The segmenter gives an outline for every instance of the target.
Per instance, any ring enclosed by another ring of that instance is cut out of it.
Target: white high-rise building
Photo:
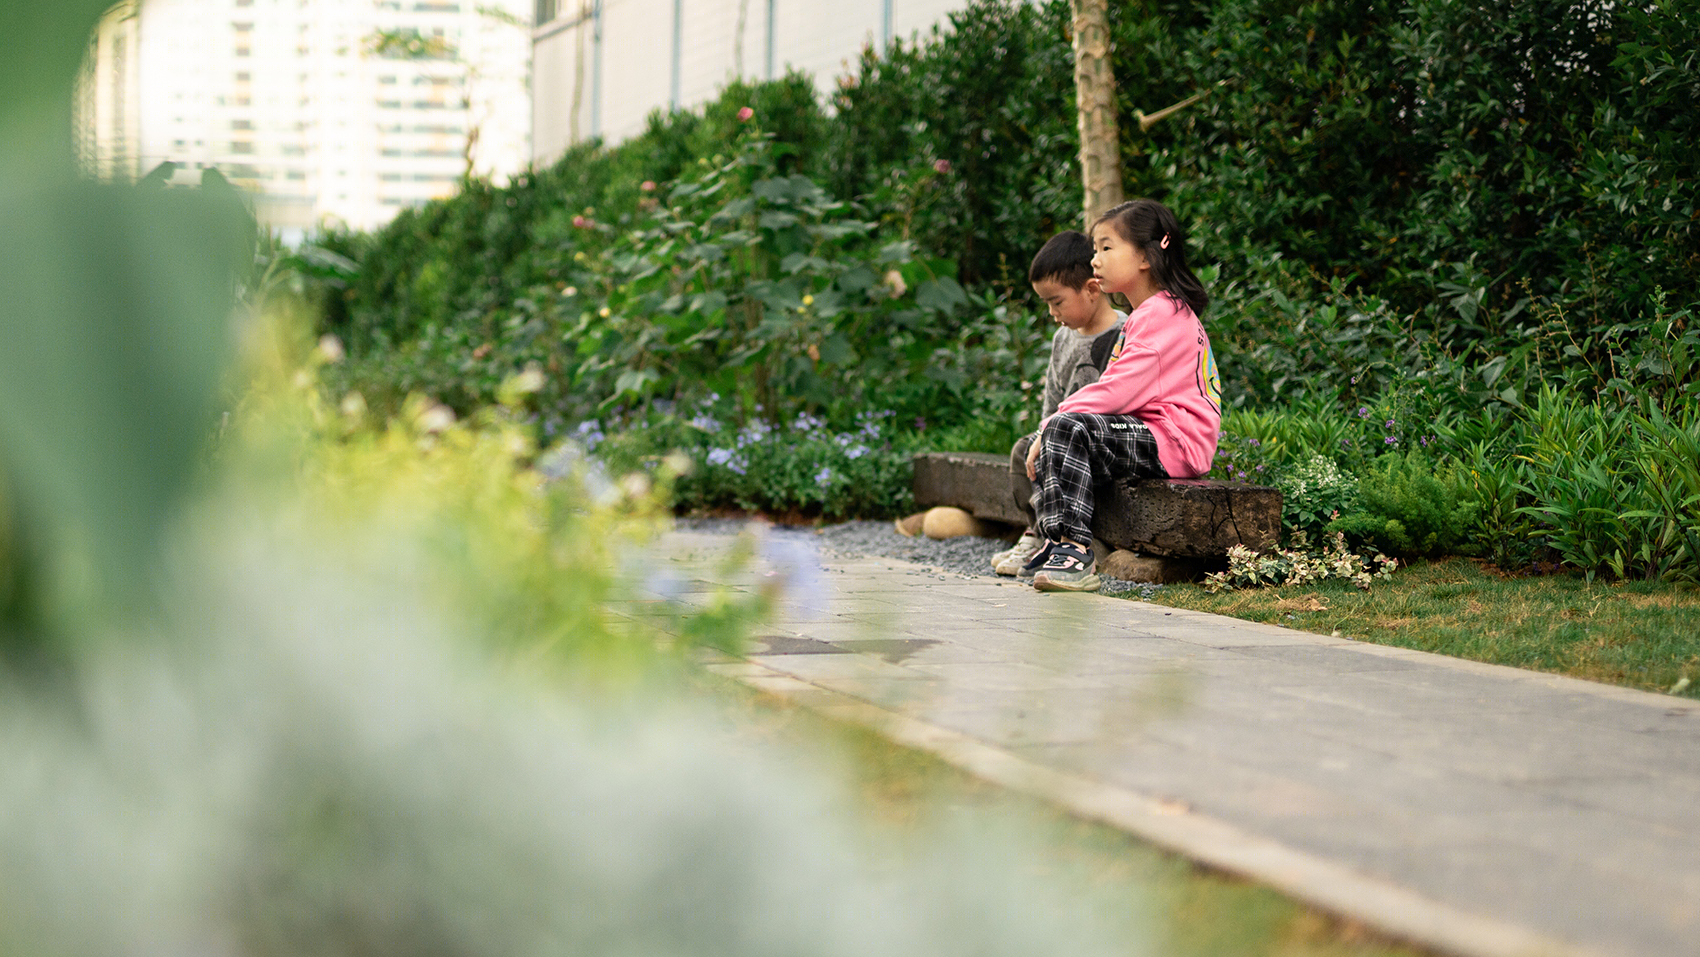
[[[137,82],[138,21],[136,0],[121,0],[103,14],[92,31],[82,69],[77,79],[75,129],[77,158],[84,171],[104,181],[129,181],[135,178],[139,157],[139,128]]]
[[[200,169],[213,166],[253,194],[262,223],[292,234],[332,220],[365,229],[384,224],[402,207],[451,194],[466,173],[501,179],[524,168],[530,159],[529,0],[140,0],[134,3],[134,91],[139,141],[133,175],[142,175],[166,160],[181,164],[176,181],[197,181]],[[103,76],[101,63],[85,68],[85,76]]]

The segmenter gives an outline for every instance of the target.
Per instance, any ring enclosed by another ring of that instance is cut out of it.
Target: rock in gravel
[[[939,540],[968,536],[988,537],[992,529],[991,523],[979,520],[963,509],[949,506],[941,506],[930,509],[925,513],[922,525],[922,533],[930,539]]]
[[[1122,581],[1138,583],[1166,584],[1195,580],[1203,575],[1199,562],[1182,559],[1144,555],[1128,550],[1113,550],[1096,563],[1101,576],[1108,576]]]

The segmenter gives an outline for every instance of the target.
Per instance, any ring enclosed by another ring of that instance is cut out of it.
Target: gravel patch
[[[940,540],[934,540],[919,536],[911,538],[898,534],[892,521],[860,520],[816,528],[767,526],[766,534],[806,541],[822,553],[837,557],[879,556],[929,566],[966,577],[999,578],[990,568],[990,557],[1013,544],[1000,539],[969,536]],[[681,530],[730,535],[739,533],[754,520],[746,519],[712,518],[680,518],[676,524]],[[1136,598],[1147,598],[1162,585],[1126,582],[1105,577],[1101,593]]]

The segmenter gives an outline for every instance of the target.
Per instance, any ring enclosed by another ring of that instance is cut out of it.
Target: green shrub
[[[1302,535],[1308,539],[1321,540],[1331,522],[1354,509],[1359,500],[1358,479],[1340,468],[1332,458],[1319,454],[1313,456],[1282,472],[1276,484],[1282,493],[1282,531],[1285,536]]]
[[[567,285],[566,267],[576,251],[600,256],[610,233],[574,227],[575,216],[617,226],[636,218],[650,193],[641,188],[645,182],[668,183],[696,169],[698,160],[727,150],[748,135],[748,126],[735,116],[746,105],[757,111],[760,126],[783,144],[777,166],[786,173],[812,165],[825,124],[809,78],[793,73],[780,80],[754,85],[734,83],[700,112],[653,113],[643,134],[613,149],[593,140],[574,147],[548,168],[526,171],[503,186],[469,179],[456,196],[405,210],[361,246],[360,274],[349,293],[347,318],[329,315],[327,329],[343,337],[353,357],[394,349],[421,336],[439,336],[455,325],[475,327],[457,337],[476,346],[499,337],[509,312],[521,299],[536,301],[538,288]]]
[[[1692,402],[1682,408],[1679,415],[1669,416],[1650,401],[1645,414],[1637,416],[1637,429],[1640,434],[1637,460],[1644,477],[1641,483],[1645,501],[1641,509],[1627,513],[1626,518],[1650,522],[1649,537],[1634,556],[1647,577],[1690,582],[1700,581],[1700,409]],[[1614,567],[1614,573],[1623,576],[1630,569]]]
[[[833,96],[834,119],[821,173],[835,195],[864,198],[926,252],[958,261],[963,282],[1025,293],[1026,266],[1041,244],[1058,230],[1082,228],[1076,157],[1078,153],[1067,4],[982,0],[955,12],[916,43],[893,42],[883,53],[868,48]]]
[[[925,371],[932,343],[950,336],[956,312],[968,302],[947,260],[914,258],[911,244],[876,237],[874,224],[858,219],[806,177],[778,173],[770,139],[751,136],[730,157],[673,186],[649,218],[613,242],[604,260],[587,263],[584,281],[604,304],[597,314],[584,313],[570,331],[580,360],[573,387],[579,393],[636,401],[658,396],[688,402],[715,391],[732,399],[751,416],[759,406],[770,421],[786,421],[798,412],[851,403],[866,409],[865,395],[883,385],[908,383]]]
[[[1619,578],[1697,579],[1700,570],[1700,407],[1689,401],[1668,412],[1649,400],[1638,408],[1617,408],[1589,403],[1548,388],[1529,412],[1520,454],[1528,464],[1527,502],[1517,510],[1537,523],[1531,537],[1563,561],[1592,575],[1603,573]]]
[[[1515,431],[1496,440],[1478,439],[1465,446],[1455,456],[1453,473],[1460,504],[1468,507],[1473,520],[1462,532],[1460,551],[1481,556],[1506,569],[1521,569],[1536,561],[1540,546],[1534,539],[1536,524],[1524,510],[1530,499],[1526,490],[1531,479],[1529,464],[1515,454]]]
[[[1435,557],[1452,553],[1475,520],[1474,503],[1461,499],[1448,471],[1437,475],[1430,460],[1421,451],[1383,455],[1360,477],[1356,506],[1327,525],[1330,532],[1341,532],[1352,542],[1369,545],[1386,554],[1409,557]]]

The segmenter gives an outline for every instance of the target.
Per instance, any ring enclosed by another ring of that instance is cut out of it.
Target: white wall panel
[[[933,24],[938,24],[944,29],[948,29],[948,13],[967,7],[966,3],[955,0],[893,0],[893,34],[907,41],[917,33],[923,37],[930,35]]]
[[[534,157],[557,157],[576,140],[587,137],[589,129],[588,90],[588,62],[581,78],[578,69],[579,50],[589,48],[589,25],[582,23],[534,43],[533,50],[533,111],[532,133]],[[574,115],[574,86],[581,83],[586,89],[579,99],[576,119]]]
[[[882,27],[882,0],[777,0],[776,5],[777,35],[775,77],[782,75],[788,67],[803,70],[815,78],[817,89],[828,89],[845,69],[845,60],[853,61],[868,43],[879,46]]]
[[[600,132],[607,141],[616,142],[640,133],[647,113],[657,108],[666,109],[669,99],[673,0],[604,0]]]
[[[737,75],[737,28],[740,0],[684,0],[681,35],[683,40],[680,59],[681,77],[680,92],[682,105],[689,106],[713,99],[724,85]],[[745,78],[754,76],[753,69],[759,69],[761,53],[761,14],[766,0],[745,0],[747,8],[743,42],[745,53],[742,63]]]
[[[836,84],[838,76],[854,66],[866,45],[882,46],[885,23],[885,0],[676,0],[617,0],[603,0],[600,130],[592,130],[590,102],[596,84],[591,22],[570,26],[594,0],[563,0],[555,22],[538,25],[534,33],[534,161],[541,166],[553,161],[573,142],[571,122],[575,82],[582,86],[577,135],[583,140],[598,132],[611,144],[639,133],[650,110],[669,108],[673,93],[675,10],[679,11],[682,42],[678,51],[679,105],[691,109],[713,98],[737,74],[738,20],[741,3],[746,17],[742,40],[742,76],[751,81],[766,77],[769,18],[772,14],[775,77],[792,67],[810,74],[824,97]],[[969,0],[891,0],[891,25],[894,36],[925,35],[951,11],[965,7]],[[583,58],[581,82],[578,63]]]

